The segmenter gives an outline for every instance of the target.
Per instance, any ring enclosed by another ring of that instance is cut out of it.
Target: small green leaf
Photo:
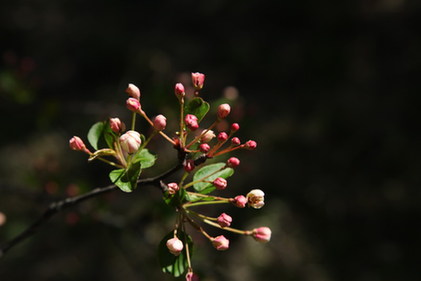
[[[132,163],[128,169],[117,169],[110,172],[109,176],[112,182],[119,187],[122,191],[127,192],[132,192],[137,186],[137,181],[140,175],[141,171],[141,166],[140,162],[135,162],[137,163]]]
[[[187,197],[187,193],[185,189],[183,188],[184,189],[180,189],[176,194],[172,195],[167,194],[167,196],[164,200],[166,204],[171,206],[176,207],[180,206],[181,204],[185,202],[185,198]]]
[[[87,138],[92,147],[96,150],[98,150],[98,144],[101,137],[104,131],[104,122],[97,122],[91,127],[88,133]]]
[[[226,165],[226,163],[221,162],[219,163],[211,164],[203,167],[196,172],[193,177],[193,181],[197,181],[203,178],[206,181],[214,181],[217,177],[221,177],[225,179],[233,175],[234,171],[233,169],[228,167],[218,171]],[[205,194],[212,192],[215,188],[212,183],[204,182],[203,181],[194,184],[193,186],[196,191]]]
[[[141,165],[142,169],[145,169],[153,166],[154,165],[157,158],[157,157],[149,152],[148,149],[143,149],[139,151],[133,156],[132,162],[135,163],[139,162]]]
[[[106,121],[104,125],[103,134],[105,140],[109,148],[114,149],[114,143],[117,139],[117,134],[112,131],[110,126],[109,121]]]
[[[178,277],[185,273],[185,272],[188,267],[187,257],[186,252],[186,246],[179,256],[175,256],[170,253],[166,245],[167,240],[173,238],[174,232],[172,231],[163,238],[159,244],[158,249],[158,255],[160,264],[163,272],[168,273],[174,276],[174,277]],[[184,246],[188,243],[190,255],[192,254],[193,244],[191,237],[182,231],[177,231],[177,237],[183,242]]]
[[[184,107],[185,114],[191,114],[195,115],[198,119],[199,123],[207,113],[209,111],[210,105],[200,97],[197,97],[193,99],[186,103],[185,108]]]
[[[205,197],[199,196],[192,194],[188,194],[187,192],[185,199],[186,197],[186,200],[190,202],[203,201],[211,201],[215,199],[215,197],[209,196],[210,197]]]

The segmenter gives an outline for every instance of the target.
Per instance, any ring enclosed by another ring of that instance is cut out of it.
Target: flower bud
[[[137,112],[141,109],[141,105],[139,101],[140,100],[138,100],[134,98],[128,98],[126,101],[126,106],[130,111]]]
[[[185,279],[186,277],[186,281],[199,281],[199,279],[198,275],[190,271],[186,274]]]
[[[78,136],[73,136],[69,141],[69,145],[72,150],[80,151],[84,151],[86,148],[85,144],[84,143]]]
[[[211,130],[207,130],[201,137],[201,141],[206,143],[212,140],[215,136],[214,132]]]
[[[128,87],[126,89],[126,93],[133,98],[137,99],[138,100],[140,99],[140,95],[141,95],[139,88],[133,84],[128,84]]]
[[[238,131],[240,128],[239,124],[237,123],[233,123],[231,126],[231,131],[234,132]]]
[[[245,208],[246,205],[248,201],[246,197],[242,195],[239,195],[235,197],[233,198],[235,199],[231,200],[231,204],[232,202],[236,207],[241,208]]]
[[[165,129],[166,125],[166,117],[162,115],[157,115],[154,119],[153,123],[154,127],[157,131],[161,131]]]
[[[185,120],[184,120],[187,127],[192,131],[196,130],[199,126],[198,123],[198,119],[195,115],[189,114],[188,113],[185,117]]]
[[[237,137],[235,137],[231,139],[231,141],[232,145],[233,145],[237,146],[241,144],[241,142],[239,138]]]
[[[239,159],[235,157],[232,157],[228,159],[227,162],[227,166],[232,168],[236,168],[238,165],[239,167],[240,161]]]
[[[203,88],[205,77],[205,75],[201,73],[197,72],[196,73],[192,73],[192,79],[193,85],[196,90],[201,90]]]
[[[112,131],[118,134],[126,130],[125,125],[119,118],[110,118],[109,121],[110,127]]]
[[[259,209],[263,207],[264,205],[264,195],[265,195],[263,191],[259,189],[252,189],[247,195],[248,205],[256,209]]]
[[[178,184],[173,182],[174,183],[168,183],[167,185],[168,189],[168,193],[171,194],[175,194],[179,189],[179,188]]]
[[[132,154],[136,152],[139,148],[141,144],[140,134],[135,131],[131,130],[129,131],[128,131],[119,138],[120,144],[123,151],[128,152],[126,153]]]
[[[218,224],[222,227],[229,227],[231,225],[232,221],[232,217],[226,214],[227,213],[222,213],[217,219]]]
[[[214,247],[215,248],[220,251],[223,251],[228,249],[229,247],[229,240],[222,235],[221,235],[212,239],[212,243]]]
[[[219,119],[223,119],[227,117],[229,115],[231,108],[229,104],[223,104],[219,105],[219,106],[217,110],[217,115]]]
[[[185,89],[182,83],[177,83],[175,86],[175,95],[180,98],[180,97],[184,97],[185,95]]]
[[[223,177],[219,177],[217,178],[213,181],[213,185],[217,188],[215,189],[221,190],[225,189],[227,185],[227,183],[226,179],[222,178]]]
[[[253,237],[256,241],[265,243],[270,241],[271,237],[271,229],[267,227],[259,227],[261,228],[253,229],[252,233]]]
[[[203,153],[207,153],[210,149],[210,145],[206,143],[203,143],[199,145],[199,150]]]
[[[244,147],[249,150],[253,150],[256,149],[257,145],[257,143],[255,142],[256,141],[250,140],[246,142]]]
[[[223,142],[227,140],[228,138],[228,137],[227,133],[224,132],[220,132],[217,137],[218,141]]]
[[[175,237],[168,240],[167,239],[166,245],[172,255],[178,256],[182,251],[184,247],[182,241],[176,237]]]
[[[187,172],[192,172],[190,171],[194,170],[195,167],[194,160],[188,159],[190,160],[186,160],[184,164],[184,170]]]

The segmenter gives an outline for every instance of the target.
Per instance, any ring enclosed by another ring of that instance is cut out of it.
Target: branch
[[[11,240],[0,247],[0,259],[8,251],[13,247],[30,237],[55,214],[65,209],[78,204],[86,200],[100,195],[109,192],[119,189],[115,184],[104,187],[96,188],[91,191],[81,195],[65,199],[51,203],[42,215],[31,225],[21,233]],[[148,184],[157,186],[157,187],[161,188],[161,180],[169,176],[179,170],[183,166],[179,164],[165,172],[160,175],[151,178],[141,179],[137,181],[138,185],[144,185]]]

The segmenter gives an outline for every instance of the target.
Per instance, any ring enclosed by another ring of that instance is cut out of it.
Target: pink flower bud
[[[215,189],[221,190],[225,189],[227,185],[227,183],[226,179],[222,178],[223,177],[219,177],[217,178],[213,181],[213,185],[217,188]]]
[[[231,108],[229,104],[223,104],[219,105],[217,112],[217,115],[219,119],[223,119],[227,117],[229,115]]]
[[[259,189],[252,189],[247,195],[248,205],[256,209],[259,209],[263,207],[265,203],[264,202],[264,195],[265,195],[263,191]]]
[[[189,114],[188,113],[185,117],[185,120],[184,120],[187,127],[192,131],[196,130],[199,126],[198,123],[198,119],[195,115]]]
[[[267,227],[259,227],[261,228],[253,229],[252,233],[253,237],[256,241],[265,243],[270,241],[271,237],[271,229]]]
[[[211,130],[207,130],[206,133],[204,133],[201,137],[201,141],[206,143],[212,140],[215,136],[214,132]]]
[[[170,252],[171,253],[176,256],[178,256],[182,251],[184,247],[182,241],[180,240],[176,237],[167,240],[166,245]]]
[[[126,101],[126,106],[130,111],[137,112],[141,109],[141,105],[139,101],[140,100],[138,100],[134,98],[128,98]]]
[[[255,141],[251,140],[247,141],[245,144],[245,148],[249,150],[253,150],[256,149],[257,145],[257,143]]]
[[[229,240],[222,235],[221,235],[212,239],[212,243],[214,247],[215,248],[220,251],[223,251],[228,249],[229,247]]]
[[[199,279],[198,275],[190,271],[186,274],[185,279],[186,277],[186,281],[199,281]]]
[[[188,159],[190,160],[186,160],[184,164],[184,170],[187,172],[192,172],[190,171],[194,170],[195,166],[194,164],[194,160]]]
[[[232,217],[226,214],[227,213],[222,213],[217,219],[218,224],[222,227],[229,227],[231,225],[232,221]]]
[[[185,95],[185,89],[182,83],[177,83],[175,86],[175,95],[178,97],[184,97]]]
[[[84,151],[86,148],[85,144],[84,143],[79,137],[75,136],[69,140],[69,145],[72,150],[80,151]]]
[[[193,85],[196,90],[199,90],[203,88],[205,77],[205,75],[201,73],[197,72],[196,73],[192,73],[192,79]]]
[[[166,117],[162,115],[159,115],[155,117],[153,122],[154,126],[154,127],[157,131],[161,131],[165,129],[166,125]]]
[[[237,207],[240,208],[245,208],[246,205],[248,201],[246,197],[242,195],[237,195],[239,196],[234,197],[234,199],[230,201]]]
[[[179,187],[177,183],[168,183],[167,185],[168,189],[168,193],[171,194],[175,194],[179,189]]]
[[[110,127],[112,131],[118,134],[124,131],[125,131],[125,124],[118,118],[110,118],[109,121]]]
[[[237,137],[235,137],[231,139],[231,141],[232,145],[233,145],[237,146],[241,144],[241,142],[239,138]]]
[[[128,131],[119,138],[120,143],[122,150],[130,154],[136,153],[141,144],[140,134],[135,131],[131,130],[129,131]]]
[[[228,138],[228,137],[227,133],[223,132],[220,132],[218,135],[217,140],[218,138],[218,141],[222,142],[227,140]]]
[[[199,150],[203,153],[207,153],[210,149],[210,145],[206,143],[201,144],[199,146]]]
[[[232,157],[228,159],[227,162],[227,166],[232,168],[236,168],[238,165],[239,167],[240,161],[239,159],[235,157]]]
[[[131,97],[136,99],[139,100],[140,98],[141,93],[140,92],[139,88],[133,84],[128,84],[128,86],[126,90],[126,94],[127,92]]]
[[[234,132],[238,131],[240,128],[239,124],[237,123],[233,123],[231,126],[231,131]]]

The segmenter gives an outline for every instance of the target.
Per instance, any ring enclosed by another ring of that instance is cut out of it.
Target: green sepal
[[[216,173],[204,179],[205,181],[209,181],[213,182],[216,178],[220,177],[225,179],[233,175],[234,169],[227,167],[218,172],[217,171],[224,167],[227,163],[219,162],[221,163],[216,163],[205,166],[199,169],[194,175],[192,180],[195,181],[199,180],[203,178],[207,175],[209,175],[215,172]],[[198,182],[193,185],[193,188],[198,192],[202,194],[206,194],[211,192],[216,189],[212,183],[205,182],[201,181],[203,182]]]
[[[187,114],[191,114],[195,115],[198,119],[199,123],[202,120],[209,110],[210,109],[210,105],[200,97],[196,97],[191,100],[185,104],[184,113]]]

